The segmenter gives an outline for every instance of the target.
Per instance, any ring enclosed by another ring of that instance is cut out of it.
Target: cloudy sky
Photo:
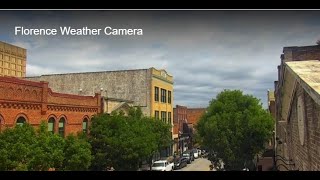
[[[274,82],[277,78],[277,66],[280,62],[280,56],[284,46],[295,46],[314,45],[317,39],[320,39],[320,11],[0,11],[0,40],[27,48],[27,76],[56,73],[82,72],[147,68],[152,67],[165,69],[174,76],[174,88],[175,104],[185,105],[189,107],[206,107],[211,99],[224,89],[240,89],[259,98],[266,109],[267,89],[273,89]],[[98,36],[23,36],[14,34],[14,26],[22,26],[26,28],[58,28],[62,26],[70,26],[74,28],[103,28],[107,26],[114,28],[134,28],[143,29],[143,36],[107,36],[102,33]]]

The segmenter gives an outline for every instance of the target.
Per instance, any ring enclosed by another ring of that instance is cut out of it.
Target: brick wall
[[[284,53],[283,55],[284,61],[294,61],[313,60],[320,60],[320,46],[318,45],[314,46],[310,46],[290,47],[284,47],[283,52]]]
[[[283,47],[283,53],[281,56],[281,63],[278,67],[278,81],[275,81],[275,109],[274,107],[276,118],[276,136],[281,139],[282,144],[276,144],[276,154],[293,161],[290,163],[295,163],[295,166],[285,166],[292,170],[298,169],[301,170],[320,170],[320,127],[319,116],[320,108],[304,90],[301,86],[297,87],[290,112],[290,117],[288,122],[280,121],[282,116],[281,113],[281,105],[284,95],[282,94],[284,81],[284,62],[291,61],[314,60],[320,60],[320,45],[315,46],[289,47]],[[305,106],[305,114],[306,122],[304,139],[305,137],[304,145],[301,145],[299,137],[297,110],[297,97],[303,94]],[[280,170],[288,170],[282,166],[278,164],[284,164],[280,161],[276,161]]]
[[[301,86],[298,86],[293,102],[290,114],[291,114],[288,124],[284,125],[280,133],[280,137],[282,137],[283,143],[282,145],[277,145],[280,146],[281,151],[287,151],[282,153],[282,155],[287,155],[287,158],[292,160],[295,164],[295,166],[289,166],[289,168],[310,171],[320,171],[320,125],[319,127],[320,122],[319,118],[320,106],[314,102],[314,101],[304,90]],[[298,127],[297,102],[298,96],[302,96],[304,100],[305,116],[305,124],[304,143],[302,146],[300,142],[300,137]]]
[[[206,109],[204,108],[188,108],[187,113],[188,124],[189,123],[190,123],[194,125],[198,124],[197,123],[200,119],[203,114],[204,112],[205,114]]]
[[[187,123],[187,108],[186,106],[176,105],[176,109],[175,107],[173,113],[174,119],[174,123],[176,123],[180,132],[183,132],[183,123]]]
[[[19,117],[24,117],[28,123],[34,126],[38,126],[42,120],[48,121],[51,117],[55,119],[55,129],[58,133],[58,122],[63,116],[66,122],[65,129],[65,134],[75,133],[82,130],[82,123],[85,118],[89,120],[89,125],[93,115],[100,113],[101,109],[100,105],[101,101],[101,97],[98,93],[94,97],[62,94],[52,92],[47,82],[33,82],[11,77],[0,77],[0,119],[1,129],[15,126],[16,122]]]

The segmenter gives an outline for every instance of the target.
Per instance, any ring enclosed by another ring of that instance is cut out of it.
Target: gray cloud
[[[224,89],[239,89],[258,97],[263,102],[266,109],[267,89],[273,89],[273,83],[277,77],[277,66],[280,62],[280,55],[284,46],[299,46],[315,44],[317,38],[319,38],[320,26],[318,22],[320,12],[314,11],[177,11],[26,11],[0,11],[0,20],[2,24],[0,31],[2,40],[22,46],[28,49],[27,76],[54,73],[78,72],[112,70],[155,67],[156,68],[164,68],[174,76],[174,104],[186,105],[192,107],[204,107],[208,105],[209,101]],[[108,26],[119,28],[143,28],[144,36],[53,36],[15,36],[12,29],[18,25],[27,27],[48,28],[55,28],[62,26],[101,28]]]

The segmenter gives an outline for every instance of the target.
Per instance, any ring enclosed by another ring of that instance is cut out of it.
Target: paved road
[[[204,158],[197,158],[199,159],[195,159],[195,161],[194,161],[190,164],[189,164],[185,167],[181,169],[177,170],[174,171],[210,171],[209,166],[211,163],[208,159]]]

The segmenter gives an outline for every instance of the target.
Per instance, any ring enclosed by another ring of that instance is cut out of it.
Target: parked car
[[[192,151],[186,151],[182,153],[182,157],[186,158],[189,165],[193,160],[194,162],[194,155]]]
[[[166,160],[158,160],[160,161],[155,161],[152,166],[151,170],[154,171],[173,171],[174,167],[174,163],[173,162],[171,163]]]
[[[200,158],[202,154],[202,153],[201,149],[196,149],[198,150],[198,154]]]
[[[193,149],[192,151],[195,159],[199,158],[199,154],[197,149]]]
[[[181,158],[176,158],[174,161],[174,169],[180,169],[187,166],[188,162],[187,158],[183,157],[179,157]]]

